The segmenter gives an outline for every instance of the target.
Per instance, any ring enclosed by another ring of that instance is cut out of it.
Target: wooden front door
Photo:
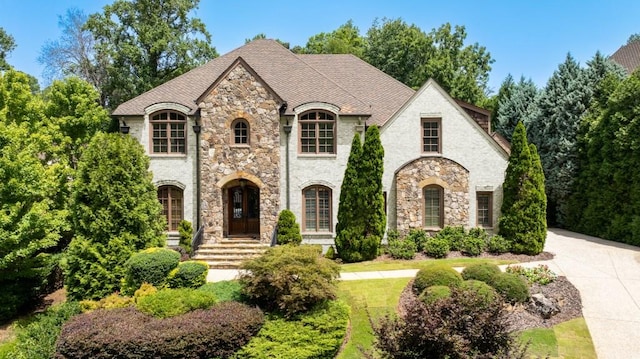
[[[239,186],[233,187],[228,189],[229,225],[229,236],[258,236],[260,231],[259,210],[259,188],[247,185],[243,187]]]

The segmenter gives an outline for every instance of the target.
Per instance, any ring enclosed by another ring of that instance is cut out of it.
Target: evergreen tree
[[[546,237],[546,198],[544,192],[544,177],[535,146],[530,146],[527,140],[526,131],[523,124],[519,123],[516,127],[512,139],[511,152],[503,186],[503,200],[499,222],[499,233],[511,243],[512,251],[516,253],[537,254],[543,250]]]
[[[100,133],[93,138],[79,162],[77,177],[72,186],[71,211],[75,235],[68,248],[64,269],[68,296],[73,299],[89,298],[94,299],[100,298],[119,289],[124,273],[123,265],[130,255],[145,248],[164,245],[164,234],[165,223],[149,169],[149,160],[140,144],[132,137],[119,134],[108,134]]]
[[[531,79],[526,80],[522,76],[518,83],[513,83],[507,94],[500,99],[494,123],[495,131],[499,133],[504,137],[510,141],[513,133],[518,122],[531,117],[534,112],[536,99],[538,95],[537,87]]]
[[[296,221],[295,214],[291,211],[287,209],[281,211],[278,218],[277,227],[277,244],[281,245],[286,244],[293,244],[298,245],[302,242],[302,238],[299,225]]]
[[[491,119],[493,119],[492,126],[492,130],[495,130],[495,119],[497,118],[497,114],[499,110],[499,105],[500,101],[510,96],[511,91],[515,84],[512,75],[508,74],[506,78],[502,82],[497,94],[493,96],[487,97],[484,101],[479,104],[479,106],[487,110],[491,111]]]
[[[379,129],[374,125],[367,128],[361,158],[359,175],[361,179],[362,191],[365,206],[363,210],[365,237],[372,237],[377,243],[376,248],[376,252],[372,254],[374,259],[377,255],[377,248],[384,234],[386,223],[386,216],[384,206],[384,200],[382,188],[382,181],[384,162],[384,149],[381,143]]]

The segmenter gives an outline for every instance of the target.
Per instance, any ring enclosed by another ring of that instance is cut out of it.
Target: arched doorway
[[[229,237],[245,237],[249,236],[254,237],[259,237],[260,231],[260,197],[259,188],[249,181],[245,179],[241,179],[228,188],[228,199],[227,203],[228,211],[228,233]]]

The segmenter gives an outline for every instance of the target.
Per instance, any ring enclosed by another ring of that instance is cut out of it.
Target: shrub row
[[[527,283],[523,278],[518,275],[510,273],[503,273],[496,265],[484,263],[467,266],[462,272],[462,277],[466,280],[475,280],[483,282],[491,286],[504,297],[507,302],[514,303],[522,303],[528,300],[530,296],[529,288]]]
[[[231,356],[251,339],[260,329],[265,318],[260,310],[235,302],[226,302],[207,310],[197,310],[183,315],[165,319],[158,319],[138,311],[132,307],[110,310],[100,310],[76,316],[64,325],[56,346],[55,358],[99,358],[103,359],[114,358],[218,358],[226,358]]]

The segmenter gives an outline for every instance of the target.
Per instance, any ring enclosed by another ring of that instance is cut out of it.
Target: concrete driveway
[[[619,358],[623,359],[640,358],[640,248],[584,235],[559,229],[549,229],[544,251],[555,253],[555,257],[549,264],[551,269],[564,276],[580,291],[583,305],[583,314],[591,334],[598,358],[603,359]]]

